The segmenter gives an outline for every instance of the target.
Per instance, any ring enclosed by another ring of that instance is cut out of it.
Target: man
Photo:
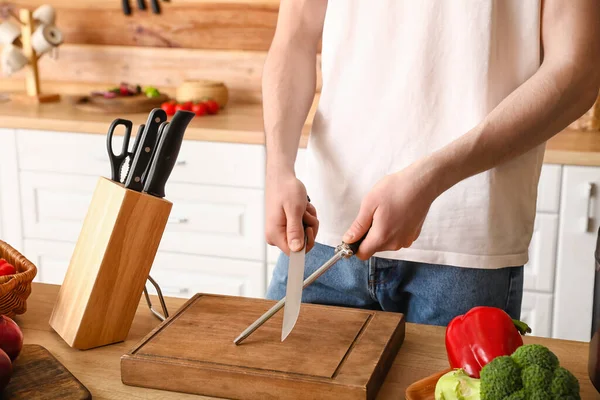
[[[304,291],[302,301],[403,312],[409,322],[446,325],[450,319],[477,305],[497,306],[519,319],[523,287],[523,266],[528,260],[528,249],[533,229],[538,181],[546,141],[591,108],[598,93],[600,64],[600,1],[596,0],[281,0],[276,32],[264,67],[263,88],[267,159],[266,206],[266,239],[282,250],[266,297],[277,300],[285,295],[288,255],[303,246],[303,221],[307,235],[306,275],[310,273],[333,255],[334,247],[343,240],[350,243],[366,235],[356,256],[338,263]],[[301,182],[295,177],[294,166],[301,131],[315,93],[316,77],[315,66],[321,38],[323,87],[307,150],[307,182]]]

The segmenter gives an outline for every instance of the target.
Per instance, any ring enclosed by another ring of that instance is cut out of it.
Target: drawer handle
[[[180,160],[176,161],[175,165],[178,166],[183,166],[187,165],[187,161],[185,160]]]
[[[168,221],[166,221],[170,224],[184,224],[188,223],[189,219],[184,217],[185,218],[178,218],[172,217],[174,218],[168,218]]]
[[[595,194],[595,183],[589,182],[585,185],[586,207],[586,212],[585,217],[582,222],[583,232],[590,232],[591,227],[593,222],[593,215],[591,215],[592,199]]]

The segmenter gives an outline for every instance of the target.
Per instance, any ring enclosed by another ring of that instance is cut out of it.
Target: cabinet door
[[[521,320],[528,324],[532,330],[531,335],[542,337],[551,337],[552,295],[543,293],[537,293],[524,291],[521,313]]]
[[[545,164],[542,166],[538,186],[538,192],[536,208],[538,212],[558,213],[559,209],[560,191],[561,182],[562,166],[554,164]]]
[[[21,183],[23,219],[23,233],[25,238],[55,240],[76,242],[82,227],[83,221],[87,212],[98,178],[93,176],[42,173],[38,172],[24,172],[20,173]]]
[[[207,293],[251,297],[263,297],[265,290],[265,266],[263,262],[230,259],[163,252],[158,252],[150,274],[157,282],[165,296],[181,297],[188,298],[197,293]],[[153,286],[149,282],[147,286],[149,293],[156,294]]]
[[[63,283],[75,245],[74,243],[56,241],[42,240],[30,240],[26,239],[24,242],[24,247],[23,254],[37,267],[38,272],[34,280],[36,282],[46,283],[59,285]]]
[[[1,156],[0,169],[0,239],[6,242],[19,251],[23,251],[22,247],[21,218],[21,205],[18,174],[18,163],[17,156],[16,135],[15,131],[10,129],[0,129],[0,152]]]
[[[591,337],[591,329],[595,264],[594,254],[600,218],[600,168],[592,167],[565,166],[563,170],[563,185],[561,191],[561,207],[559,227],[554,315],[553,322],[553,336],[558,338],[585,341],[589,341]]]
[[[546,214],[538,213],[536,216],[533,234],[529,249],[529,260],[524,269],[524,288],[527,290],[534,290],[548,292],[552,292],[554,284],[554,273],[556,257],[556,247],[558,224],[558,215],[554,214]]]
[[[191,184],[172,183],[167,193],[167,198],[174,203],[159,249],[165,251],[263,261],[265,260],[264,230],[264,195],[262,190]]]

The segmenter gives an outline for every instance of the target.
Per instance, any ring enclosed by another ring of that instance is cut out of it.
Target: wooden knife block
[[[64,280],[50,319],[50,325],[71,347],[83,350],[118,342],[126,339],[159,245],[173,204],[166,200],[124,188],[122,184],[101,177],[98,182]]]

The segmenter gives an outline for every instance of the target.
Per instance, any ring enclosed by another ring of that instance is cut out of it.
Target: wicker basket
[[[17,273],[10,276],[0,276],[0,314],[5,315],[11,318],[18,314],[24,314],[27,309],[26,301],[31,292],[31,284],[37,273],[37,267],[8,244],[0,240],[0,258],[4,258],[16,268]]]
[[[588,131],[600,131],[600,93],[599,93],[595,103],[592,108],[577,120],[570,124],[569,128],[577,130]]]

